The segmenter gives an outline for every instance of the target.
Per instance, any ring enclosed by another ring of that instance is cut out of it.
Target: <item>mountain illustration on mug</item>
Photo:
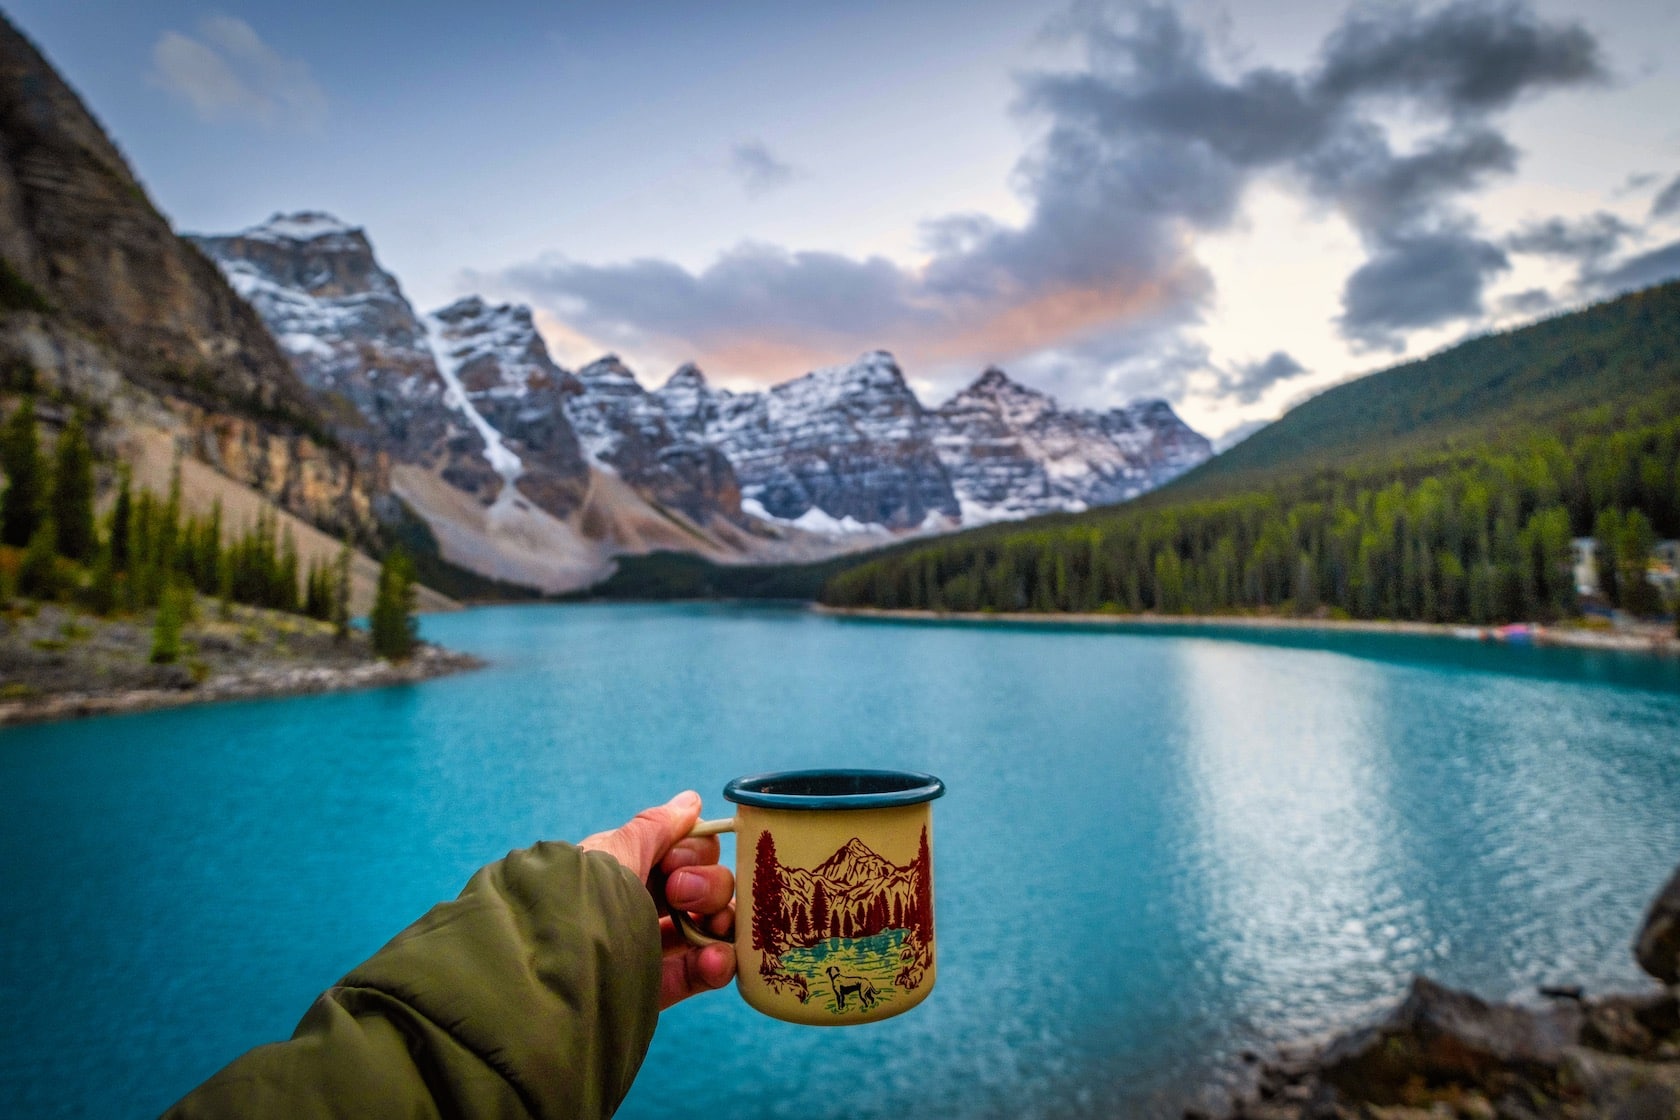
[[[869,1012],[890,1003],[896,994],[919,988],[932,961],[932,882],[928,834],[924,825],[916,857],[909,864],[894,865],[854,836],[813,869],[790,867],[779,862],[773,838],[767,830],[757,840],[753,880],[752,946],[763,954],[758,972],[772,989],[796,995],[803,1004],[815,999],[834,1014]]]

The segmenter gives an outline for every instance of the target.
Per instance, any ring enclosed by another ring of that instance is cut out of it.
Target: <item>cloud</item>
[[[748,195],[757,196],[787,185],[801,174],[792,164],[781,159],[760,140],[751,140],[735,144],[731,150],[729,168],[741,182]]]
[[[1544,288],[1531,288],[1502,297],[1499,302],[1499,308],[1502,313],[1513,315],[1535,316],[1543,314],[1553,309],[1556,305],[1556,299]]]
[[[1344,292],[1344,310],[1338,322],[1344,334],[1359,347],[1403,352],[1405,331],[1481,315],[1483,290],[1490,277],[1511,267],[1503,249],[1466,231],[1443,230],[1438,232],[1399,235],[1386,240],[1376,254],[1349,277]]]
[[[1220,375],[1220,391],[1240,404],[1252,404],[1274,385],[1306,373],[1306,368],[1285,351],[1276,351],[1263,360],[1240,365]]]
[[[1461,0],[1425,14],[1410,3],[1356,10],[1330,38],[1316,88],[1327,98],[1345,98],[1380,94],[1435,109],[1457,117],[1478,115],[1505,108],[1530,91],[1606,80],[1607,74],[1596,39],[1579,24],[1546,24],[1522,4],[1506,2],[1483,3]]]
[[[1654,198],[1651,207],[1650,216],[1654,219],[1680,213],[1680,175],[1676,177],[1660,190]]]
[[[1584,288],[1602,295],[1613,295],[1646,287],[1680,277],[1680,241],[1674,241],[1658,248],[1633,256],[1615,267],[1593,274],[1582,282]]]
[[[288,125],[307,128],[317,127],[326,120],[327,98],[305,63],[285,58],[262,41],[250,24],[228,15],[211,15],[200,22],[195,36],[167,30],[154,45],[149,80],[185,102],[202,120],[214,122],[234,120],[251,121],[265,126]]]
[[[548,306],[578,329],[628,350],[643,345],[716,365],[724,376],[787,377],[797,361],[834,361],[874,346],[890,346],[920,375],[999,362],[1054,383],[1059,396],[1089,401],[1099,392],[1182,389],[1206,351],[1192,337],[1215,292],[1214,279],[1194,253],[1198,236],[1228,229],[1240,217],[1247,189],[1262,175],[1296,187],[1344,216],[1361,238],[1368,258],[1346,281],[1339,327],[1356,345],[1401,349],[1409,331],[1482,315],[1486,285],[1509,265],[1506,249],[1483,235],[1460,201],[1516,167],[1520,154],[1492,117],[1525,97],[1606,77],[1596,39],[1578,24],[1543,19],[1522,3],[1462,1],[1426,9],[1403,3],[1348,13],[1304,68],[1251,67],[1233,72],[1217,64],[1205,36],[1172,6],[1142,2],[1115,13],[1081,5],[1058,25],[1082,60],[1067,69],[1023,74],[1015,108],[1038,136],[1014,170],[1026,217],[1013,225],[974,213],[932,217],[920,230],[925,259],[917,265],[744,244],[698,272],[657,260],[600,265],[547,257],[491,277]],[[743,178],[785,166],[768,151],[744,155],[736,152]],[[1384,124],[1399,111],[1413,139],[1401,148]]]
[[[1529,223],[1507,238],[1504,244],[1512,252],[1561,258],[1591,264],[1613,253],[1634,232],[1634,228],[1615,215],[1607,212],[1599,212],[1582,218],[1570,219],[1555,217],[1546,221]]]

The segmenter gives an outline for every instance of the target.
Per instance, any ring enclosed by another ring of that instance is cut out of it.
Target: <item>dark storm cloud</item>
[[[1675,241],[1658,248],[1635,256],[1610,269],[1593,275],[1583,282],[1583,288],[1601,295],[1613,295],[1649,286],[1680,277],[1680,241]]]
[[[1084,64],[1070,71],[1029,73],[1020,79],[1019,113],[1043,126],[1041,138],[1016,167],[1028,217],[1013,227],[975,214],[933,219],[921,231],[929,258],[922,268],[757,246],[736,250],[699,273],[657,260],[602,266],[547,259],[511,271],[502,278],[598,339],[655,338],[701,356],[834,359],[874,345],[893,346],[911,364],[1014,360],[1062,382],[1080,362],[1090,385],[1143,381],[1183,386],[1184,329],[1197,321],[1213,293],[1213,279],[1193,254],[1194,235],[1230,227],[1255,176],[1280,173],[1344,215],[1359,232],[1370,258],[1347,280],[1340,328],[1359,345],[1401,348],[1407,332],[1481,314],[1486,283],[1509,265],[1503,249],[1481,237],[1458,203],[1464,196],[1516,168],[1518,153],[1489,117],[1531,93],[1604,78],[1596,40],[1577,24],[1546,21],[1521,4],[1460,2],[1428,10],[1404,4],[1350,13],[1322,45],[1315,64],[1299,73],[1262,65],[1229,75],[1216,66],[1204,37],[1170,6],[1139,3],[1120,16],[1080,7],[1062,25],[1084,51]],[[1422,129],[1421,139],[1398,152],[1377,114],[1399,107]],[[728,372],[789,375],[747,363]]]
[[[1620,218],[1606,211],[1577,219],[1556,218],[1527,224],[1505,240],[1505,247],[1513,252],[1562,258],[1588,264],[1598,261],[1616,251],[1634,229]]]
[[[731,150],[729,166],[749,195],[759,195],[791,183],[798,175],[797,169],[770,150],[761,140],[751,140],[734,145]]]
[[[1680,212],[1680,175],[1676,177],[1660,190],[1653,200],[1650,214],[1653,219],[1665,217]]]
[[[1530,91],[1605,79],[1606,71],[1596,39],[1579,24],[1559,25],[1545,22],[1518,3],[1477,3],[1461,0],[1426,14],[1408,5],[1354,11],[1327,42],[1324,65],[1315,85],[1323,95],[1336,100],[1379,93],[1458,116],[1483,114],[1506,107]]]
[[[1382,239],[1397,230],[1415,228],[1439,219],[1444,203],[1481,185],[1490,175],[1514,171],[1518,152],[1501,134],[1482,126],[1424,141],[1414,153],[1396,156],[1379,130],[1367,124],[1350,127],[1302,162],[1316,191],[1337,202],[1353,225],[1364,234]]]
[[[1484,285],[1494,275],[1509,268],[1507,256],[1498,246],[1464,231],[1443,230],[1438,232],[1399,235],[1384,242],[1377,252],[1348,279],[1344,295],[1344,310],[1339,322],[1342,332],[1358,345],[1398,352],[1404,349],[1404,332],[1482,314]]]
[[[1241,404],[1252,404],[1275,384],[1308,372],[1299,362],[1286,352],[1276,351],[1263,360],[1238,366],[1221,377],[1221,390]]]

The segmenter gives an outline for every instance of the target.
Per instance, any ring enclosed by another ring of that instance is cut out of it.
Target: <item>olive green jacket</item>
[[[315,1001],[289,1041],[259,1047],[236,1060],[170,1110],[168,1120],[210,1118],[433,1117],[590,1118],[610,1116],[630,1087],[655,1030],[661,970],[658,919],[648,890],[612,857],[558,843],[541,843],[481,869],[454,902],[441,903]]]

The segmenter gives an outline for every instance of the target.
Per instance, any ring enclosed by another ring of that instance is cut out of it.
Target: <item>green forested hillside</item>
[[[1360,464],[1379,465],[1417,453],[1455,447],[1473,450],[1521,432],[1553,428],[1570,417],[1599,406],[1634,402],[1651,394],[1674,394],[1680,387],[1680,282],[1673,282],[1515,330],[1476,339],[1440,353],[1337,386],[1301,404],[1278,421],[1159,491],[1156,501],[1239,491],[1307,469]]]
[[[1605,593],[1612,603],[1645,614],[1663,607],[1643,573],[1655,539],[1680,535],[1680,286],[1669,284],[1503,335],[1488,337],[1327,392],[1170,487],[1120,507],[977,530],[870,560],[832,577],[821,597],[834,605],[969,610],[1220,612],[1250,610],[1381,618],[1487,622],[1556,617],[1576,611],[1569,539],[1590,534],[1601,539]]]

